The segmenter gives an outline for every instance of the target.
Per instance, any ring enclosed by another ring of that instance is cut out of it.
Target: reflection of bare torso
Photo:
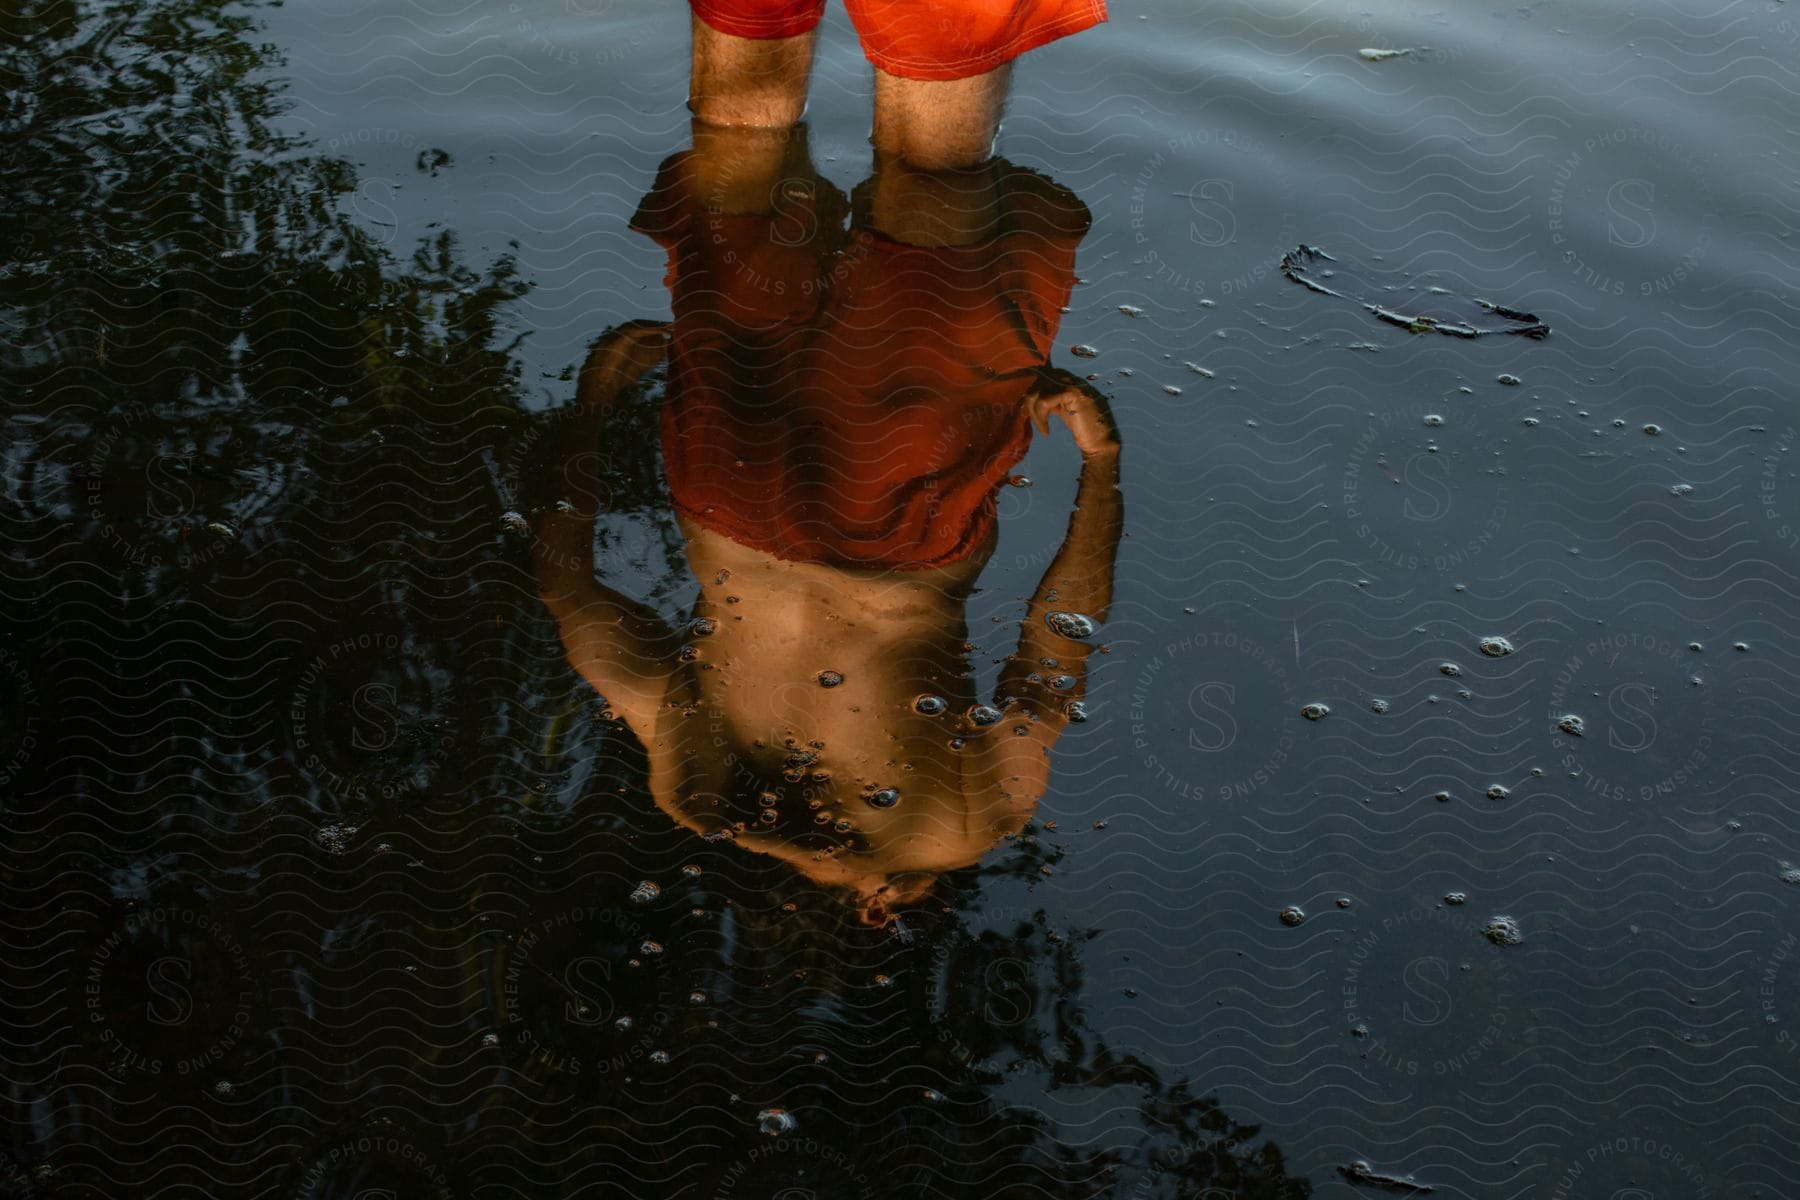
[[[695,642],[707,667],[699,672],[699,691],[744,743],[773,741],[776,750],[783,734],[830,742],[832,732],[866,727],[874,709],[916,715],[913,701],[922,694],[936,694],[959,713],[973,702],[965,657],[965,602],[990,553],[993,538],[973,554],[946,567],[906,571],[857,569],[780,559],[684,520],[688,561],[702,588],[694,616],[714,622],[714,633]],[[824,671],[843,676],[843,682],[827,688],[819,682]],[[892,756],[864,746],[858,756],[879,761]],[[936,735],[946,726],[935,720],[924,727]]]
[[[701,586],[695,620],[712,622],[712,632],[690,640],[698,655],[694,679],[699,711],[688,722],[684,773],[720,801],[716,816],[755,824],[757,793],[798,768],[828,812],[849,817],[859,829],[887,828],[890,837],[915,821],[925,821],[936,839],[950,834],[958,857],[991,844],[993,815],[964,798],[969,755],[954,747],[966,712],[976,701],[968,666],[964,604],[992,549],[993,539],[950,567],[910,571],[861,570],[779,559],[684,520],[688,561]],[[789,830],[812,817],[794,801],[791,774],[780,825]],[[867,791],[893,787],[905,800],[885,812],[868,805]],[[920,711],[921,695],[943,700],[942,712]],[[843,677],[833,687],[820,684],[826,671]]]

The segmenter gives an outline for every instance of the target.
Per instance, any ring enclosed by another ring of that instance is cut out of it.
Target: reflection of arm
[[[1002,671],[997,698],[1009,717],[986,733],[988,758],[981,782],[1009,834],[1022,827],[1048,783],[1049,752],[1070,720],[1065,706],[1085,694],[1086,663],[1094,643],[1066,638],[1052,631],[1045,618],[1052,612],[1078,613],[1100,622],[1107,617],[1112,599],[1115,554],[1122,531],[1123,505],[1119,487],[1119,439],[1104,395],[1066,372],[1046,368],[1040,388],[1027,400],[1041,429],[1051,414],[1059,415],[1072,431],[1083,457],[1073,511],[1063,542],[1027,606],[1017,650]],[[1057,675],[1071,677],[1073,685],[1058,689],[1052,682]]]
[[[1073,511],[1064,541],[1029,603],[1016,653],[1002,674],[1001,691],[1034,704],[1036,693],[1054,699],[1058,715],[1062,701],[1079,698],[1084,690],[1085,665],[1093,643],[1065,638],[1051,630],[1045,618],[1052,612],[1078,613],[1103,622],[1111,604],[1115,553],[1122,527],[1122,501],[1118,487],[1119,465],[1117,450],[1109,454],[1084,456]],[[1047,677],[1056,674],[1074,676],[1075,686],[1053,695],[1046,686],[1026,682],[1033,673]],[[1040,665],[1046,657],[1060,664],[1053,668]],[[1034,706],[1033,710],[1048,719],[1051,714]]]
[[[539,481],[553,500],[568,500],[568,510],[552,504],[537,516],[533,549],[540,595],[557,622],[572,666],[589,681],[642,739],[650,740],[674,670],[677,639],[655,612],[594,579],[593,540],[602,487],[595,443],[620,392],[632,385],[662,357],[667,340],[663,325],[650,322],[633,322],[608,333],[593,349],[581,373],[576,405],[556,424],[543,467],[546,478]]]
[[[1022,830],[1049,783],[1049,752],[1069,723],[1066,705],[1087,692],[1087,658],[1094,644],[1054,634],[1044,619],[1050,612],[1076,612],[1102,622],[1112,604],[1112,559],[1118,547],[1125,508],[1120,497],[1120,455],[1117,440],[1082,449],[1082,472],[1067,533],[1032,597],[1019,630],[1019,647],[1004,667],[996,699],[1007,718],[983,733],[970,795],[981,798],[979,817],[992,823],[996,839]],[[1056,687],[1057,675],[1070,677],[1074,684]],[[1058,666],[1043,666],[1047,657]]]
[[[1017,695],[1046,719],[1039,696],[1078,699],[1083,691],[1085,663],[1093,643],[1065,638],[1050,629],[1045,618],[1054,611],[1082,614],[1098,622],[1105,620],[1111,604],[1115,555],[1122,530],[1123,502],[1118,488],[1120,443],[1108,402],[1101,392],[1066,371],[1045,369],[1040,385],[1026,401],[1040,429],[1046,429],[1049,416],[1059,416],[1072,432],[1083,458],[1071,519],[1062,544],[1039,583],[1023,619],[1018,649],[1001,677],[1002,695]],[[1027,681],[1033,673],[1047,677],[1056,673],[1075,677],[1076,686],[1059,693]],[[1056,659],[1060,666],[1051,669],[1040,664],[1044,658]],[[1060,703],[1051,706],[1060,717]]]
[[[1084,693],[1091,642],[1062,638],[1043,621],[1050,612],[1077,612],[1101,622],[1112,607],[1112,559],[1117,550],[1126,509],[1120,497],[1120,446],[1105,397],[1064,371],[1044,370],[1039,388],[1026,400],[1041,429],[1050,413],[1062,417],[1082,451],[1082,472],[1067,533],[1026,608],[1019,635],[1019,647],[1004,667],[995,699],[1005,718],[981,732],[962,779],[968,825],[993,830],[995,839],[1020,833],[1049,784],[1049,752],[1070,723],[1065,705]],[[1057,676],[1068,676],[1072,684],[1057,688]],[[1043,666],[1047,657],[1058,666]]]

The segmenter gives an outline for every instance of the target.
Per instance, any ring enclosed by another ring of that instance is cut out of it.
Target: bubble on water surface
[[[820,686],[826,688],[836,687],[844,682],[844,676],[839,672],[832,670],[825,670],[818,673],[817,680]]]
[[[1478,646],[1482,654],[1489,657],[1502,657],[1512,654],[1515,648],[1511,642],[1503,636],[1494,635],[1482,638]]]
[[[1582,717],[1573,713],[1563,715],[1558,721],[1558,729],[1572,736],[1582,736],[1585,732],[1585,723]]]
[[[999,709],[986,705],[974,705],[968,711],[967,716],[970,722],[979,727],[990,726],[999,722],[1003,716]]]
[[[1489,920],[1482,930],[1483,936],[1498,946],[1512,946],[1520,944],[1524,939],[1524,934],[1518,922],[1510,916],[1496,915]]]
[[[1097,628],[1095,621],[1084,614],[1068,611],[1053,611],[1046,614],[1045,620],[1048,627],[1058,635],[1073,640],[1085,640],[1093,636]]]
[[[1069,351],[1073,356],[1081,358],[1096,358],[1099,352],[1095,347],[1085,344],[1076,344],[1071,346]]]
[[[1282,923],[1289,927],[1296,927],[1302,924],[1306,919],[1306,915],[1302,909],[1296,906],[1289,906],[1280,911],[1279,918]]]
[[[944,713],[948,707],[947,701],[943,698],[934,694],[927,693],[916,697],[913,706],[918,713],[929,716],[935,716]]]
[[[887,809],[895,806],[901,798],[898,790],[893,788],[876,788],[865,794],[864,798],[870,806],[880,809]]]
[[[630,900],[641,904],[651,902],[659,898],[661,893],[658,885],[651,881],[646,880],[639,882],[630,894]]]
[[[760,1132],[766,1136],[779,1137],[792,1133],[796,1127],[796,1122],[792,1115],[784,1109],[778,1108],[760,1110],[756,1118]]]
[[[530,530],[529,522],[521,513],[511,510],[502,513],[499,519],[502,526],[507,532],[519,535],[529,534]]]
[[[1330,710],[1326,704],[1314,702],[1303,705],[1300,711],[1302,716],[1310,721],[1316,721],[1324,719],[1329,714]]]

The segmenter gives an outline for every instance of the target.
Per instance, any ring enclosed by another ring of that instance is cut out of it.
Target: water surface
[[[1032,54],[1018,71],[999,150],[1086,212],[1049,361],[1093,381],[1118,419],[1123,520],[1108,610],[1079,664],[1085,719],[1061,728],[1008,836],[962,847],[890,913],[847,904],[804,864],[733,840],[659,793],[647,740],[571,660],[566,623],[542,599],[546,463],[569,430],[579,368],[606,329],[667,319],[666,248],[628,226],[689,145],[684,17],[640,2],[58,5],[6,19],[5,924],[7,1188],[17,1195],[1775,1197],[1795,1191],[1796,603],[1794,17],[1781,5],[1116,4],[1107,26]],[[1029,438],[963,602],[956,650],[901,656],[952,717],[1021,688],[1082,458],[1064,430]],[[658,462],[664,367],[629,388],[591,439],[601,578],[680,634],[710,598]],[[1281,276],[1302,242],[1371,269],[1537,314],[1543,341],[1411,333]],[[813,196],[854,206],[870,171],[869,74],[841,12],[827,18],[807,121]],[[737,688],[862,674],[800,642]],[[772,726],[728,766],[779,775],[792,748]]]

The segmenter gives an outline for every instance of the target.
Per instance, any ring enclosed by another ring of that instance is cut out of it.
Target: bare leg
[[[1010,75],[1010,62],[980,76],[950,81],[925,81],[902,78],[875,68],[875,108],[872,138],[878,151],[896,154],[914,166],[930,170],[961,169],[979,165],[991,155]]]
[[[692,19],[693,43],[689,106],[698,120],[712,125],[778,128],[798,123],[804,109],[815,36],[812,32],[784,39],[749,39],[720,33],[696,18]]]

